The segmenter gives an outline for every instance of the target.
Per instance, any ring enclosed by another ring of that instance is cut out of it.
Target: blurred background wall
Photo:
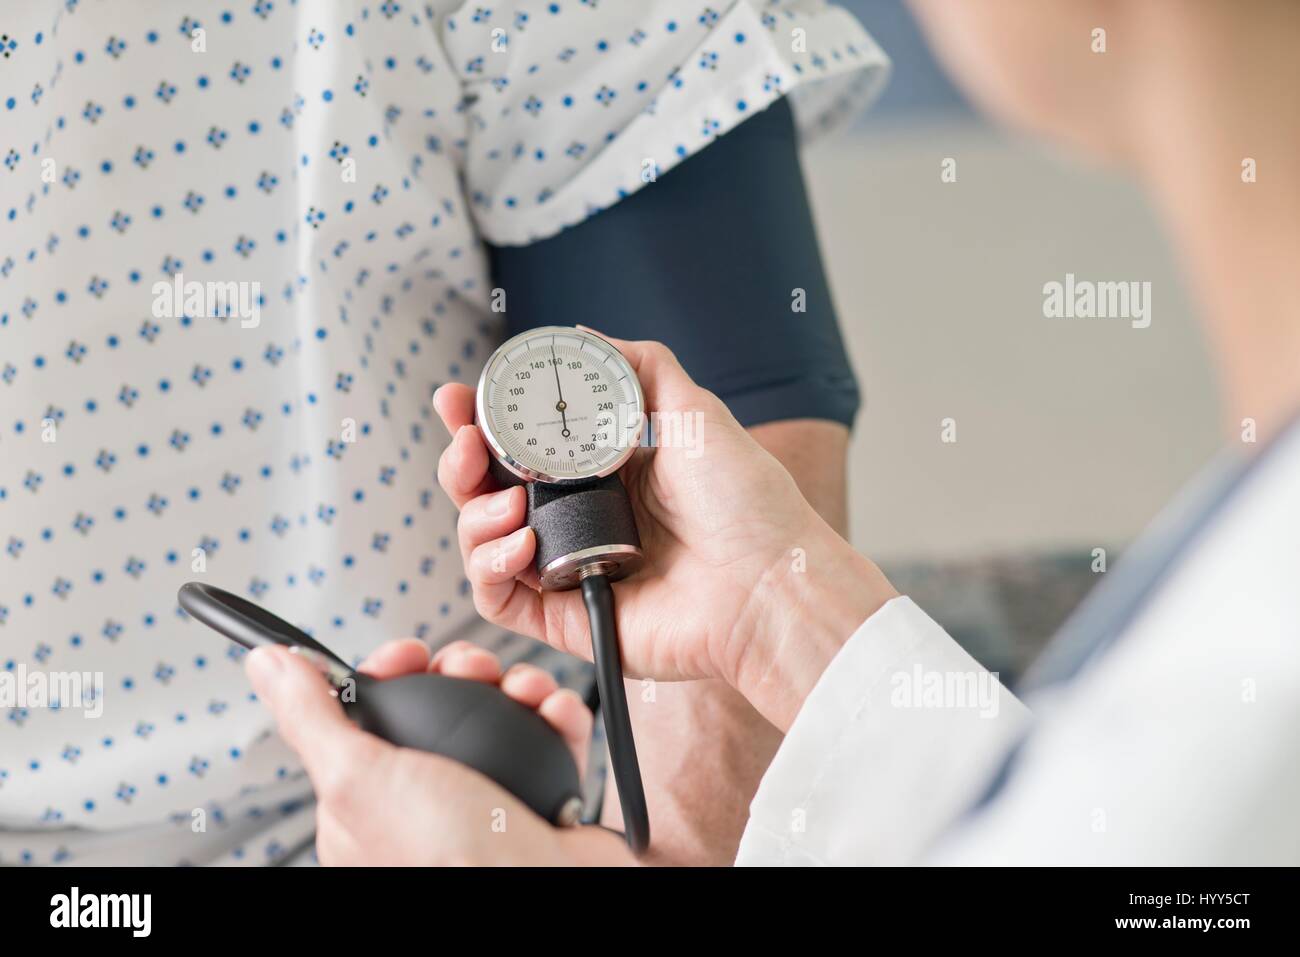
[[[1189,296],[1158,226],[1134,182],[992,127],[969,108],[935,64],[901,0],[846,0],[894,61],[894,75],[884,97],[847,132],[810,146],[803,161],[837,306],[866,400],[851,446],[851,538],[992,667],[1017,670],[1092,584],[1091,549],[1105,546],[1113,557],[1216,449],[1221,429],[1216,397]],[[1098,281],[1150,281],[1153,322],[1144,330],[1121,320],[1050,320],[1043,317],[1043,285],[1068,273]],[[941,419],[955,419],[957,442],[941,443]],[[940,181],[943,159],[956,160],[956,183]]]

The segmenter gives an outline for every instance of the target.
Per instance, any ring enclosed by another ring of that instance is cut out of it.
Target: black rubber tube
[[[641,855],[649,845],[650,835],[648,813],[628,708],[618,639],[615,621],[613,592],[609,581],[604,575],[592,575],[582,580],[581,588],[590,623],[597,688],[601,704],[608,748],[623,817],[626,839],[633,852]]]

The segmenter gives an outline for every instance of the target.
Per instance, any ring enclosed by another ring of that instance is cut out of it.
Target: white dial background
[[[508,344],[492,359],[485,373],[483,402],[484,424],[501,448],[519,464],[543,477],[566,479],[594,477],[615,464],[639,433],[641,406],[635,376],[624,357],[608,343],[577,331],[538,329]]]

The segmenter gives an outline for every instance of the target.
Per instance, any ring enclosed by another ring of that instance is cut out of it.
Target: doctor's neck
[[[1300,106],[1300,56],[1300,5],[1260,5],[1259,10],[1282,11],[1279,17],[1256,17],[1253,5],[1212,6],[1225,15],[1148,24],[1164,33],[1147,38],[1141,82],[1135,85],[1126,126],[1131,139],[1129,155],[1162,214],[1171,239],[1182,254],[1185,275],[1199,301],[1209,349],[1220,379],[1228,428],[1237,439],[1247,418],[1257,423],[1260,444],[1300,411]]]

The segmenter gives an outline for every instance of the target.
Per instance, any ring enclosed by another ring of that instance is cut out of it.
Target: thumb
[[[697,409],[706,390],[698,386],[680,364],[672,351],[660,342],[650,340],[638,341],[618,339],[586,326],[579,325],[575,327],[602,337],[622,353],[634,370],[645,392],[648,409],[659,411],[684,411]]]
[[[280,647],[259,647],[249,654],[245,663],[246,672],[258,696],[272,713],[282,738],[298,755],[319,793],[324,785],[349,769],[364,766],[375,759],[374,749],[381,747],[383,743],[353,726],[321,673],[305,658]]]

